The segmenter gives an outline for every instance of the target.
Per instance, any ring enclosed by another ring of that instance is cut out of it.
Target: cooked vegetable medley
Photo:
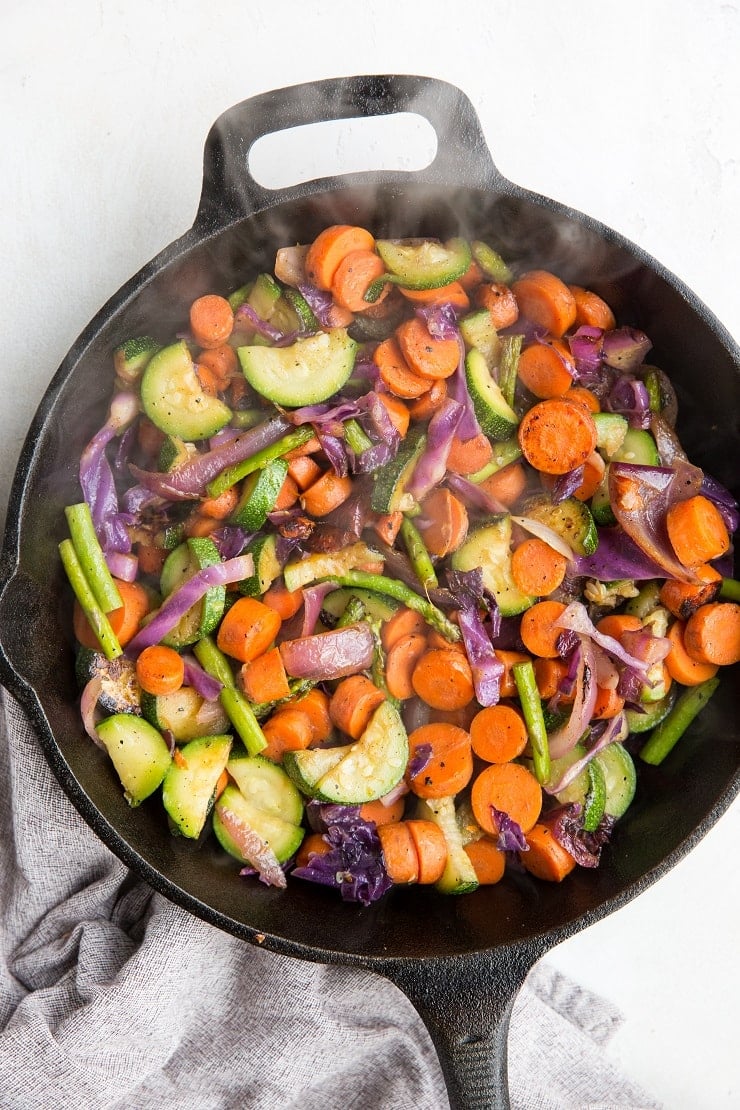
[[[616,318],[602,297],[542,269],[514,275],[490,244],[460,239],[380,240],[364,227],[327,227],[309,244],[278,249],[274,267],[224,297],[218,290],[193,301],[179,337],[126,339],[113,353],[115,383],[108,419],[82,453],[80,502],[66,509],[69,532],[59,551],[73,591],[82,720],[91,739],[107,752],[132,807],[159,792],[173,834],[196,839],[214,834],[241,874],[278,887],[304,880],[336,887],[345,899],[369,904],[395,884],[434,884],[442,894],[464,894],[522,867],[540,880],[560,881],[578,866],[593,868],[640,785],[635,760],[658,764],[666,757],[717,687],[719,668],[740,660],[740,584],[733,579],[731,544],[739,515],[732,494],[687,460],[676,433],[677,402],[667,374],[647,362],[651,339]]]

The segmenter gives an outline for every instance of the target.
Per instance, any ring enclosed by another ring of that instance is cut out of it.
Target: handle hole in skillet
[[[259,137],[247,155],[249,171],[258,184],[267,189],[277,190],[314,179],[374,170],[419,172],[431,164],[437,153],[437,135],[430,122],[418,113],[404,112],[387,116],[324,121],[275,132]]]

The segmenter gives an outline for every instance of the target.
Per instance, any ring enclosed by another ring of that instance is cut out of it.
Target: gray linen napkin
[[[411,1004],[392,984],[372,974],[342,967],[317,965],[261,951],[204,923],[157,894],[133,876],[85,825],[52,776],[25,715],[9,693],[0,690],[0,1101],[3,1110],[339,1110],[438,1110],[448,1106],[442,1075],[430,1038]],[[602,1050],[623,1020],[611,1004],[574,984],[544,963],[534,969],[516,1001],[509,1042],[512,1103],[515,1110],[639,1110],[659,1105],[620,1074]]]

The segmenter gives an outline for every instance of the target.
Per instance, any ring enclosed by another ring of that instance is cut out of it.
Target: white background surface
[[[11,477],[24,434],[49,380],[78,333],[122,283],[191,224],[199,197],[203,141],[212,121],[231,104],[268,89],[329,76],[376,72],[422,73],[453,81],[472,98],[497,166],[512,180],[588,212],[638,242],[695,290],[737,338],[740,334],[738,251],[740,247],[740,8],[736,2],[544,0],[350,4],[342,3],[165,2],[2,0],[3,61],[0,65],[0,257],[2,264],[0,387],[0,520],[4,515]],[[638,900],[555,950],[548,959],[619,1006],[627,1019],[607,1051],[628,1072],[674,1110],[711,1110],[740,1105],[737,1040],[740,988],[737,948],[740,903],[736,867],[740,813],[737,803],[690,855]],[[351,128],[317,169],[377,168]],[[286,181],[301,150],[287,151]],[[405,165],[403,143],[395,165]]]

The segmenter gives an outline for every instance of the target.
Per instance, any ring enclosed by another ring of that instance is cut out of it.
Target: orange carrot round
[[[512,290],[507,285],[500,283],[484,283],[478,287],[475,293],[475,303],[488,310],[493,324],[496,329],[501,329],[511,326],[517,321],[519,314],[519,306]]]
[[[210,396],[216,396],[224,387],[218,375],[202,362],[195,365],[195,371],[200,384],[204,392]]]
[[[407,885],[417,882],[419,875],[419,860],[415,842],[408,827],[408,822],[402,821],[379,826],[377,832],[380,840],[384,863],[388,876],[394,884]]]
[[[259,754],[272,761],[280,763],[286,751],[295,751],[307,749],[312,742],[313,732],[309,716],[296,708],[284,708],[278,713],[274,713],[261,727],[268,745]]]
[[[387,621],[383,622],[381,629],[381,642],[384,649],[387,653],[394,644],[404,637],[413,634],[425,635],[426,624],[422,616],[415,611],[401,606]]]
[[[677,682],[686,686],[698,685],[713,677],[718,671],[718,665],[697,661],[690,656],[686,649],[684,638],[686,623],[677,619],[668,629],[667,634],[671,647],[665,660],[665,666],[672,678]]]
[[[474,780],[471,791],[471,803],[476,821],[484,831],[495,837],[500,831],[495,822],[491,807],[506,814],[519,825],[525,834],[532,828],[540,815],[542,804],[542,789],[536,778],[522,764],[510,763],[490,764]]]
[[[436,650],[431,650],[424,653],[417,663],[412,674],[412,685],[415,693],[427,704],[435,709],[452,710],[462,708],[472,702],[474,691],[471,669],[466,657],[461,653]]]
[[[410,422],[411,416],[409,409],[402,400],[388,393],[381,393],[377,396],[387,411],[391,422],[402,438],[407,434]]]
[[[481,469],[492,459],[493,451],[491,443],[482,432],[463,442],[458,436],[453,438],[447,461],[447,470],[460,475],[470,475]]]
[[[265,593],[262,598],[262,603],[274,610],[282,620],[288,620],[298,612],[303,603],[303,595],[301,590],[289,591],[282,581],[276,581]]]
[[[597,433],[594,421],[590,413],[581,405],[561,398],[541,401],[527,412],[520,423],[518,434],[519,444],[526,459],[534,468],[548,474],[563,474],[583,464],[596,447]]]
[[[385,668],[387,688],[391,696],[401,700],[405,700],[413,696],[414,690],[412,679],[415,668],[419,660],[428,647],[425,636],[413,633],[396,640],[387,654]]]
[[[421,798],[436,798],[456,795],[468,785],[473,773],[473,762],[470,735],[462,729],[450,724],[434,723],[416,729],[409,735],[409,748],[412,760],[417,747],[428,745],[431,749],[430,759],[419,773],[413,776],[407,771],[407,782],[412,792]]]
[[[218,348],[226,342],[231,334],[234,324],[234,314],[229,303],[225,298],[215,294],[210,294],[197,298],[191,305],[189,314],[190,328],[195,342],[204,349]]]
[[[422,517],[416,522],[429,553],[434,556],[443,557],[456,550],[465,540],[468,529],[468,513],[462,501],[445,488],[441,487],[436,489],[426,497],[422,503]]]
[[[432,821],[424,819],[412,819],[406,822],[417,854],[418,864],[418,882],[422,885],[428,885],[436,882],[441,878],[447,862],[448,852],[447,843],[444,834],[438,825]]]
[[[316,517],[326,516],[344,502],[350,495],[352,491],[352,479],[348,476],[337,475],[333,470],[327,470],[322,476],[302,493],[300,498],[301,504],[305,511]]]
[[[517,462],[513,462],[488,477],[479,483],[480,488],[507,507],[513,506],[527,488],[527,478],[523,466]]]
[[[563,398],[581,404],[592,414],[598,413],[602,410],[599,400],[594,393],[582,386],[571,386]]]
[[[203,499],[199,505],[199,512],[205,516],[217,520],[223,520],[230,516],[237,506],[239,498],[238,490],[236,485],[228,488],[216,497]]]
[[[504,668],[504,672],[500,680],[500,697],[505,698],[518,697],[518,690],[513,675],[513,667],[516,662],[532,662],[531,656],[521,652],[500,649],[496,648],[495,655]]]
[[[541,597],[551,593],[561,585],[567,569],[567,559],[548,544],[536,537],[531,537],[519,544],[512,553],[511,564],[512,577],[517,588],[524,594]]]
[[[331,290],[332,280],[342,260],[350,253],[357,250],[373,250],[375,245],[374,238],[366,229],[351,225],[333,225],[322,230],[310,246],[305,258],[305,270],[309,281],[320,289],[327,291]]]
[[[410,418],[416,421],[424,421],[429,419],[439,408],[448,394],[446,379],[438,379],[432,383],[430,389],[411,403],[408,409]]]
[[[486,837],[482,837],[478,840],[473,841],[464,846],[464,850],[471,862],[479,883],[483,885],[492,885],[500,881],[505,871],[506,853],[499,850],[495,841]]]
[[[400,398],[411,399],[420,397],[430,389],[432,383],[429,378],[422,377],[410,368],[395,337],[392,336],[378,344],[373,354],[373,360],[378,367],[380,378],[391,393]]]
[[[542,326],[552,335],[559,338],[572,326],[576,318],[576,304],[574,296],[562,280],[548,271],[534,270],[525,274],[511,285],[517,301],[521,315],[533,322]]]
[[[621,642],[621,639],[624,632],[629,632],[640,631],[643,627],[640,619],[634,615],[621,613],[623,614],[609,614],[601,618],[596,622],[596,627],[599,632]]]
[[[717,507],[707,498],[699,494],[671,505],[666,515],[666,525],[670,542],[677,557],[683,565],[692,567],[712,560],[726,553],[729,548],[730,540],[726,525]]]
[[[244,692],[250,701],[256,703],[265,703],[279,700],[290,695],[290,688],[279,650],[276,646],[241,667],[241,681]]]
[[[458,310],[464,312],[469,308],[470,300],[462,284],[458,280],[446,285],[426,290],[414,290],[402,288],[399,290],[405,298],[415,304],[430,305],[448,303]]]
[[[322,833],[310,833],[303,840],[296,856],[296,866],[301,868],[309,865],[312,856],[321,856],[327,854],[331,851],[331,847],[324,839]]]
[[[584,325],[601,328],[606,331],[613,330],[616,326],[616,320],[610,307],[603,299],[593,292],[576,285],[568,285],[569,289],[574,298],[576,311],[575,322],[578,326]]]
[[[684,643],[687,653],[699,663],[724,666],[740,661],[740,605],[730,602],[718,602],[701,606],[687,621],[684,632]]]
[[[592,714],[593,719],[611,719],[621,712],[624,707],[624,698],[619,695],[615,689],[605,687],[597,686],[597,695]]]
[[[560,397],[566,394],[572,386],[575,367],[569,348],[561,340],[552,339],[548,342],[535,342],[523,350],[519,358],[518,375],[525,387],[537,398],[544,399]]]
[[[594,450],[583,463],[584,471],[582,482],[574,492],[573,496],[580,501],[587,501],[591,499],[603,480],[605,472],[605,463],[599,452]]]
[[[199,352],[197,360],[198,365],[208,367],[219,381],[221,390],[225,388],[231,378],[238,373],[239,369],[238,359],[234,348],[226,343],[219,346]]]
[[[290,461],[288,467],[288,474],[295,483],[299,490],[303,491],[315,482],[321,475],[321,469],[317,462],[309,456],[301,456]]]
[[[358,249],[347,253],[337,267],[331,280],[331,290],[334,300],[344,308],[354,313],[361,312],[369,307],[364,295],[373,281],[382,276],[385,271],[384,263],[374,250]],[[378,299],[386,297],[391,287],[386,284]]]
[[[356,740],[362,736],[373,713],[385,699],[385,694],[368,678],[360,673],[345,678],[339,682],[330,700],[329,712],[332,723],[340,730]]]
[[[227,611],[222,620],[217,635],[217,644],[220,650],[243,663],[251,661],[268,650],[277,635],[282,622],[275,610],[253,598],[241,597]]]
[[[299,500],[299,489],[296,483],[290,475],[286,474],[285,478],[276,498],[273,509],[277,511],[287,509],[293,506]]]
[[[520,713],[512,707],[503,704],[482,708],[473,719],[470,728],[470,735],[473,752],[481,759],[489,763],[505,763],[517,758],[524,750],[529,740],[526,725]]]
[[[407,364],[413,372],[426,379],[445,379],[450,377],[458,367],[460,356],[460,349],[456,339],[439,339],[432,337],[424,321],[415,317],[398,325],[395,332],[399,347]]]
[[[401,796],[388,806],[380,799],[365,803],[360,808],[360,817],[367,822],[372,822],[378,827],[384,825],[401,821],[405,810],[405,797]]]
[[[536,877],[544,880],[558,882],[565,878],[576,866],[576,860],[556,840],[550,826],[544,823],[536,823],[526,836],[528,850],[520,853],[520,860],[527,871]]]
[[[559,692],[560,684],[567,674],[568,667],[561,659],[549,659],[536,657],[533,664],[536,683],[541,700],[548,700]]]
[[[552,600],[546,600],[535,604],[525,611],[521,618],[520,633],[522,641],[529,652],[536,656],[547,658],[558,658],[557,641],[563,630],[553,624],[562,615],[566,607],[563,603]]]
[[[687,583],[672,579],[666,580],[661,587],[659,597],[661,603],[672,615],[685,621],[689,619],[697,609],[716,600],[722,585],[722,576],[709,563],[694,568],[694,573],[699,580],[697,583]]]
[[[185,670],[184,661],[177,651],[164,645],[151,645],[142,651],[136,661],[136,675],[140,685],[147,693],[157,696],[175,692],[183,686]]]
[[[129,583],[118,579],[114,579],[124,605],[107,614],[109,622],[121,646],[125,646],[133,637],[139,629],[141,620],[151,609],[150,594],[140,582]],[[100,651],[99,642],[78,602],[75,601],[73,613],[73,628],[75,636],[81,645]]]

